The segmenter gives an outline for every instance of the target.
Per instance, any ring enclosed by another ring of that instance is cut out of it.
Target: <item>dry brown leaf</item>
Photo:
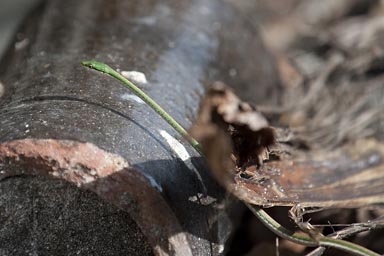
[[[208,163],[216,179],[229,191],[248,203],[271,206],[282,205],[290,206],[297,205],[304,207],[347,207],[352,208],[384,202],[384,145],[376,140],[360,140],[354,143],[350,143],[335,150],[311,150],[303,151],[289,146],[292,142],[292,138],[281,138],[281,129],[275,129],[269,126],[267,120],[252,106],[243,102],[229,89],[221,83],[215,83],[209,90],[201,105],[198,118],[190,133],[201,143]],[[273,158],[268,158],[268,153],[273,153]]]
[[[266,118],[251,105],[242,101],[226,86],[220,82],[216,82],[211,86],[202,102],[198,118],[191,130],[191,135],[201,142],[205,154],[211,169],[218,180],[225,186],[233,181],[235,175],[243,173],[254,166],[261,166],[264,160],[268,160],[268,147],[272,146],[275,142],[275,134],[273,129],[268,124]]]

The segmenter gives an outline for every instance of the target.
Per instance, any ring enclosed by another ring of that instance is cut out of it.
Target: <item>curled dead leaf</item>
[[[372,139],[361,140],[349,143],[335,150],[315,150],[305,147],[289,148],[299,138],[285,129],[270,127],[265,117],[248,103],[243,102],[227,87],[221,83],[215,83],[208,91],[202,102],[197,120],[191,131],[191,135],[197,139],[202,145],[207,162],[215,178],[229,191],[242,200],[252,204],[273,206],[280,205],[288,206],[297,205],[308,207],[338,208],[343,207],[353,208],[380,203],[384,203],[384,144]],[[269,158],[269,153],[274,156]]]
[[[215,82],[208,91],[201,104],[198,118],[195,124],[190,131],[192,136],[201,142],[205,155],[212,170],[217,179],[225,185],[232,181],[235,175],[239,172],[245,171],[252,166],[260,166],[264,160],[268,159],[268,147],[274,144],[275,140],[274,130],[268,124],[266,118],[251,105],[242,101],[234,94],[232,90],[220,82]]]

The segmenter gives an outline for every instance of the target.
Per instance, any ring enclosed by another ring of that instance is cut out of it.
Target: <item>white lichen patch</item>
[[[197,195],[190,196],[188,199],[189,201],[203,205],[210,205],[216,202],[218,200],[210,196],[203,195],[202,193],[198,193]]]
[[[130,80],[134,83],[137,83],[143,85],[143,84],[147,84],[148,82],[144,73],[137,71],[121,71],[121,74],[126,78]]]
[[[121,97],[122,100],[133,101],[140,104],[144,104],[145,103],[142,99],[137,96],[133,94],[125,93],[127,94],[122,94]]]
[[[0,99],[4,94],[5,90],[4,86],[1,82],[0,80]]]
[[[85,184],[94,182],[96,179],[96,178],[90,175],[84,175],[84,173],[82,177],[84,184],[85,182]]]
[[[28,46],[30,42],[28,38],[25,38],[21,40],[17,42],[16,42],[14,46],[16,51],[21,50]]]
[[[190,157],[190,156],[186,149],[181,143],[168,133],[164,130],[159,130],[160,135],[163,137],[171,148],[177,155],[182,161],[187,161]]]

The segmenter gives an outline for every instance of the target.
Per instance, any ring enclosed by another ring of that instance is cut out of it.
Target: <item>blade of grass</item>
[[[87,67],[109,75],[120,81],[127,87],[130,89],[139,97],[146,103],[155,111],[166,121],[181,135],[186,138],[193,147],[201,154],[202,154],[201,146],[195,139],[190,136],[186,130],[159,105],[143,91],[119,73],[107,65],[103,63],[95,61],[82,61],[81,64]]]
[[[380,256],[380,255],[364,247],[347,241],[335,239],[333,238],[323,237],[316,241],[308,236],[296,234],[282,226],[271,217],[262,209],[258,206],[245,203],[247,206],[257,218],[273,232],[277,235],[283,238],[299,244],[313,247],[322,246],[336,248],[346,252],[361,256]],[[160,106],[144,92],[131,82],[106,64],[95,61],[82,61],[81,64],[87,67],[109,75],[120,81],[151,107],[181,135],[186,138],[191,145],[203,156],[201,145],[193,138],[188,133],[181,125]]]

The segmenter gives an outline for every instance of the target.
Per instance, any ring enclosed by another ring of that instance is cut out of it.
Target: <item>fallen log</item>
[[[85,69],[79,64],[84,59],[98,59],[116,67],[124,74],[137,81],[144,90],[166,109],[185,127],[190,126],[207,81],[219,79],[236,80],[234,89],[247,98],[261,102],[276,102],[279,89],[278,78],[272,79],[274,71],[271,58],[264,50],[256,29],[235,6],[218,1],[126,1],[48,1],[39,7],[25,22],[17,39],[25,43],[10,48],[0,66],[0,80],[4,89],[0,99],[0,175],[6,196],[2,202],[12,204],[16,195],[25,197],[20,206],[53,190],[58,185],[70,194],[81,198],[80,202],[64,194],[46,202],[58,206],[65,202],[72,202],[62,208],[63,216],[71,216],[72,209],[84,209],[79,205],[85,196],[68,183],[56,183],[58,178],[90,191],[117,207],[103,212],[125,216],[118,208],[128,213],[127,222],[119,225],[128,225],[120,232],[113,226],[117,236],[132,237],[127,244],[129,255],[144,255],[150,247],[156,255],[218,255],[225,251],[225,244],[232,230],[230,212],[237,202],[228,198],[225,192],[212,180],[200,158],[160,117],[125,88],[106,77]],[[25,245],[24,250],[52,254],[58,251],[68,251],[59,234],[57,242],[51,241],[51,250],[38,249],[46,242],[44,236],[29,236],[27,241],[33,240],[30,246]],[[81,227],[83,218],[101,217],[78,210],[80,218],[72,218]],[[53,221],[48,217],[35,225],[49,227]],[[99,230],[99,237],[113,237],[108,230]],[[32,207],[33,213],[21,214],[26,218],[41,214]],[[27,225],[13,218],[14,229]],[[16,249],[14,243],[1,243],[7,245],[6,251]],[[109,249],[110,254],[121,255],[122,251]],[[56,225],[45,232],[59,232]],[[17,194],[24,185],[28,193]],[[97,208],[100,203],[96,200],[89,206]],[[33,175],[50,177],[47,179],[33,178]],[[1,241],[7,238],[0,234]]]

